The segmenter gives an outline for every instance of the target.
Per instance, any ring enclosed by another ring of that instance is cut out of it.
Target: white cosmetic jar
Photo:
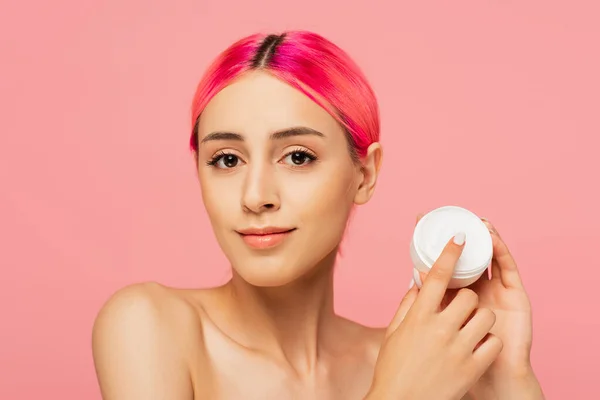
[[[453,276],[447,288],[454,289],[468,286],[478,280],[490,265],[493,253],[493,248],[491,235],[487,227],[479,217],[467,209],[455,206],[443,206],[428,213],[421,218],[415,227],[410,246],[410,255],[414,268],[413,273],[416,284],[419,288],[421,284],[418,272],[428,273],[450,239],[459,232],[465,232],[466,241],[461,255],[455,267]]]

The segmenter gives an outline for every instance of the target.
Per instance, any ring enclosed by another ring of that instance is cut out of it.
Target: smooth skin
[[[414,379],[391,380],[389,376],[408,377],[423,372],[428,362],[441,354],[411,331],[434,337],[437,323],[454,324],[454,330],[474,303],[473,298],[456,299],[456,311],[437,314],[430,310],[443,294],[442,283],[435,284],[435,274],[426,277],[423,291],[410,290],[409,296],[416,296],[426,313],[409,310],[404,320],[398,316],[390,329],[371,329],[336,315],[333,306],[333,267],[353,207],[368,202],[374,192],[382,157],[381,145],[374,143],[358,164],[350,156],[344,131],[334,118],[306,96],[265,72],[254,72],[240,78],[217,94],[208,104],[199,121],[198,177],[202,190],[202,198],[215,235],[232,268],[232,279],[222,286],[208,289],[176,289],[149,282],[122,288],[110,298],[98,314],[93,331],[93,353],[100,388],[104,400],[279,399],[398,399],[403,393],[421,393]],[[461,357],[456,365],[469,374],[454,382],[455,372],[437,368],[436,399],[449,400],[463,395],[491,361],[498,339],[489,339],[470,355],[465,349],[490,328],[491,313],[483,310],[483,316],[472,319],[466,326],[473,327],[471,339],[462,342]],[[267,226],[293,229],[284,242],[271,249],[250,248],[237,231]],[[506,377],[493,373],[481,384],[486,393],[497,394],[507,384]],[[440,270],[450,271],[452,257],[444,257]],[[413,357],[417,345],[429,355]],[[480,361],[464,364],[464,357],[474,359],[481,354]],[[459,343],[457,333],[451,343]]]

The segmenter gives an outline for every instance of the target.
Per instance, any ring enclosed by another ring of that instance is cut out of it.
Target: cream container
[[[434,210],[423,216],[416,225],[410,245],[410,255],[414,266],[413,274],[416,285],[421,288],[420,272],[427,274],[450,239],[459,232],[464,232],[466,237],[464,249],[455,267],[454,274],[447,288],[454,289],[468,286],[478,280],[490,265],[493,253],[492,240],[491,235],[487,227],[479,217],[467,209],[455,206],[445,206]]]

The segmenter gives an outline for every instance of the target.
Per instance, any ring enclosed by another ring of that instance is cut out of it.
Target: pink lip
[[[258,249],[265,249],[274,247],[282,243],[295,229],[285,228],[268,227],[264,228],[256,228],[237,231],[248,246]]]

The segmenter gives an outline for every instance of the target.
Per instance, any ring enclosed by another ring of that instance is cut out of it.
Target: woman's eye
[[[236,155],[230,154],[223,154],[212,160],[211,164],[217,167],[217,168],[226,169],[233,168],[237,166],[240,160],[239,159]]]
[[[287,155],[284,159],[286,163],[292,165],[297,166],[301,166],[309,163],[314,160],[314,157],[311,157],[308,153],[301,151],[296,151]]]

